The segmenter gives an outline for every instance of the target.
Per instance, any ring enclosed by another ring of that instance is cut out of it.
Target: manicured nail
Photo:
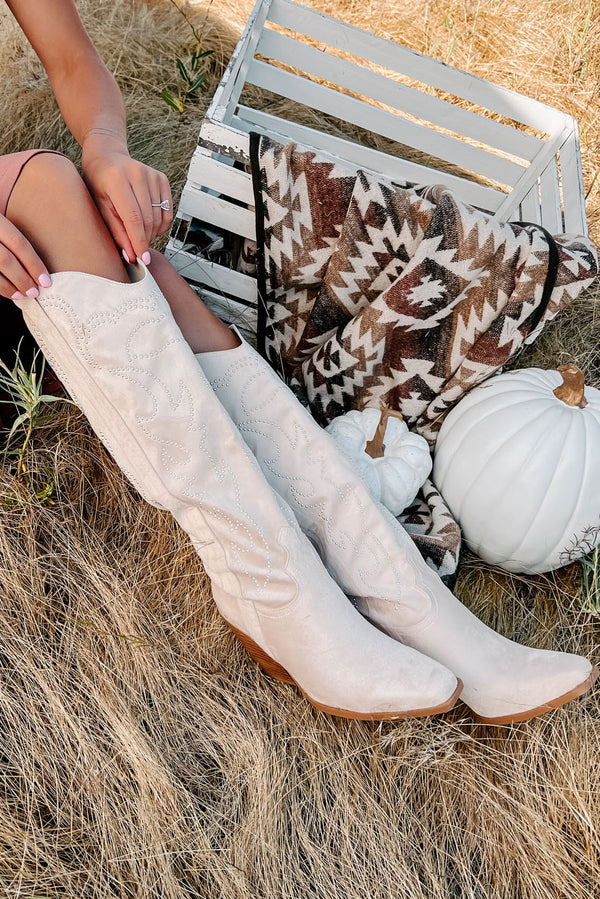
[[[26,295],[32,298],[37,298],[39,295],[39,291],[36,287],[32,287],[26,291]]]
[[[42,273],[38,278],[39,284],[43,287],[50,287],[52,283],[50,276],[46,273]]]
[[[125,261],[129,264],[131,264],[131,260],[129,259],[128,255],[124,249],[122,251],[122,255]]]
[[[146,251],[142,256],[142,261],[145,265],[149,265],[151,261],[151,256],[150,252]]]
[[[19,291],[16,291],[11,297],[12,300],[19,300],[24,299],[24,295]]]

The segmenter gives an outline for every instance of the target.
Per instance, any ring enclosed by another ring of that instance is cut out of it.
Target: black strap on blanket
[[[252,181],[255,204],[256,237],[257,251],[257,350],[266,357],[266,325],[267,321],[266,296],[266,274],[264,262],[264,223],[265,211],[263,205],[262,187],[260,173],[260,160],[259,155],[261,134],[255,132],[250,132],[249,139]]]
[[[537,229],[543,233],[547,241],[549,254],[547,273],[539,306],[532,313],[529,333],[532,334],[540,323],[547,309],[552,292],[555,286],[559,265],[559,253],[557,244],[550,232],[541,225],[536,223],[519,221],[512,223],[522,227],[532,227]]]

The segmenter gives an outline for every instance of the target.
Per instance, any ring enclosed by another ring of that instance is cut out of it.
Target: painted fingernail
[[[122,251],[122,255],[125,261],[129,264],[131,264],[131,260],[130,260],[128,255],[124,249]]]
[[[24,295],[19,291],[16,291],[11,297],[12,300],[19,300],[24,299]]]
[[[149,265],[151,261],[151,256],[150,252],[146,251],[142,256],[142,261],[145,265]]]
[[[38,278],[39,284],[43,287],[50,287],[52,283],[50,276],[46,273],[42,273]]]
[[[32,298],[37,298],[39,295],[39,291],[36,287],[32,287],[26,291],[26,295]]]

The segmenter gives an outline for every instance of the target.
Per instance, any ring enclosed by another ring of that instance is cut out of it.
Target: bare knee
[[[114,241],[86,185],[74,164],[66,156],[50,153],[40,153],[29,159],[13,189],[7,209],[7,216],[29,241],[50,271],[73,270],[84,271],[121,281],[127,280],[127,274]]]
[[[44,151],[36,154],[27,161],[21,172],[21,178],[34,179],[39,183],[44,181],[53,183],[60,181],[77,179],[81,180],[77,168],[68,157],[61,153]]]
[[[43,151],[30,158],[23,167],[10,196],[7,208],[7,217],[21,219],[23,215],[39,214],[40,209],[56,203],[62,204],[87,195],[87,189],[75,165],[65,155]]]

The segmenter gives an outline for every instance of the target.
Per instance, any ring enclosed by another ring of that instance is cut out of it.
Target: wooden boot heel
[[[282,666],[274,660],[254,641],[247,635],[240,631],[224,619],[233,632],[249,654],[266,673],[273,678],[280,681],[297,686],[296,682]]]

